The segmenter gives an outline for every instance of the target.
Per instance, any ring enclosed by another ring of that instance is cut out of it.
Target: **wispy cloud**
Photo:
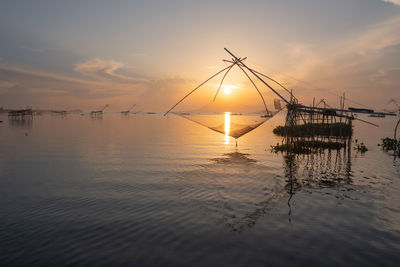
[[[356,36],[333,43],[328,44],[324,47],[316,49],[300,49],[303,56],[299,58],[300,60],[293,64],[293,68],[283,75],[277,78],[282,81],[289,82],[289,86],[302,96],[305,101],[309,101],[312,96],[323,97],[327,97],[326,93],[333,92],[348,92],[350,97],[358,98],[366,103],[372,104],[383,103],[390,97],[397,94],[400,86],[400,78],[399,74],[400,64],[400,16],[399,16],[377,24]],[[298,51],[297,47],[288,46],[289,50],[294,52]],[[293,80],[291,77],[297,77]]]
[[[33,71],[3,64],[0,67],[0,83],[1,105],[9,106],[10,105],[44,105],[42,106],[56,105],[60,103],[71,101],[83,103],[92,100],[116,97],[123,95],[128,95],[132,94],[132,87],[126,85],[114,86],[111,87],[110,83],[71,78],[70,77],[43,72]],[[52,102],[49,102],[49,98],[52,98]]]
[[[46,72],[34,71],[4,64],[0,64],[0,106],[13,107],[27,106],[28,105],[37,107],[48,108],[62,106],[67,103],[82,108],[89,106],[99,106],[105,103],[110,103],[113,108],[129,106],[133,103],[137,103],[144,110],[164,111],[175,101],[181,97],[181,93],[192,86],[191,82],[178,78],[170,78],[149,80],[143,83],[139,82],[129,82],[129,79],[123,78],[124,82],[116,83],[114,78],[110,79],[106,78],[94,81],[72,78],[67,76],[51,74]],[[92,74],[95,67],[90,68],[88,63],[83,69],[81,64],[80,70]],[[109,72],[121,65],[116,62],[112,67],[108,66]],[[94,67],[100,64],[93,64]]]
[[[380,50],[387,47],[396,45],[400,43],[400,16],[395,17],[395,18],[385,21],[374,26],[374,27],[363,33],[354,40],[350,40],[346,42],[349,45],[353,45],[353,48],[351,47],[345,50],[358,50],[359,53],[364,53],[372,51]]]
[[[394,3],[392,4],[400,5],[400,0],[383,0],[383,2]]]
[[[15,84],[7,81],[4,81],[0,80],[0,95],[7,93],[9,89],[11,89],[14,85],[15,87]]]
[[[112,60],[103,60],[98,58],[94,58],[96,59],[87,60],[81,63],[76,64],[74,70],[82,74],[94,78],[98,78],[96,79],[111,81],[117,83],[143,84],[147,83],[148,80],[132,77],[130,77],[115,73],[120,69],[121,69],[125,66],[123,63]]]

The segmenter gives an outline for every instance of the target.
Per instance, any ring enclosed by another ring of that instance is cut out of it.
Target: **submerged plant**
[[[400,149],[400,141],[392,138],[386,137],[381,139],[382,143],[377,145],[380,146],[381,146],[383,150],[388,151],[392,150],[395,151],[399,151]]]
[[[306,154],[318,149],[334,149],[338,150],[346,146],[344,143],[331,141],[317,141],[299,140],[288,144],[281,144],[277,143],[276,145],[272,145],[271,148],[273,152],[292,152],[298,154]]]
[[[368,151],[368,149],[364,143],[363,142],[359,143],[358,144],[358,140],[356,138],[357,147],[356,145],[355,149],[358,149],[356,150],[362,153],[366,153],[364,152]]]
[[[352,136],[352,128],[351,124],[347,124],[342,122],[338,122],[336,123],[309,123],[291,126],[278,126],[273,129],[273,133],[280,136],[295,136],[299,137],[318,136]]]

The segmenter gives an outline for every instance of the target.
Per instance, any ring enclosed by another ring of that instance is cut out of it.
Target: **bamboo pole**
[[[242,62],[241,61],[241,65],[247,69],[262,82],[271,90],[278,96],[287,104],[291,104],[282,96],[274,89],[267,83],[258,75],[253,70],[249,68]],[[226,48],[224,48],[230,55],[234,57],[235,60],[238,60],[238,58]]]
[[[269,113],[269,112],[264,99],[261,93],[254,82],[253,81],[243,68],[239,65],[237,65],[245,74],[251,82],[259,94],[262,100],[267,113],[268,115]]]
[[[214,97],[213,101],[215,101],[216,98],[219,92],[225,78],[229,72],[236,63],[235,63],[231,65],[225,73],[221,81],[218,89]]]
[[[165,116],[170,112],[179,104],[190,95],[207,82],[213,78],[229,68],[235,64],[237,63],[233,63],[233,64],[225,68],[213,75],[209,78],[203,82],[195,88],[190,92],[187,94],[181,99],[171,108],[163,115]]]

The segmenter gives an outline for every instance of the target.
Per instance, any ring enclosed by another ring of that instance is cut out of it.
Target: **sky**
[[[332,0],[220,1],[123,1],[87,0],[73,1],[51,0],[2,0],[0,12],[0,106],[8,108],[32,107],[57,109],[74,108],[88,110],[110,104],[110,110],[125,110],[135,103],[139,109],[149,111],[165,111],[202,81],[228,65],[221,60],[232,58],[223,50],[225,46],[240,57],[247,57],[245,62],[248,66],[276,79],[292,90],[302,103],[309,104],[314,100],[325,99],[334,107],[339,103],[338,95],[345,93],[353,107],[358,103],[383,109],[392,97],[400,101],[400,0]],[[225,82],[235,88],[228,97],[237,102],[245,98],[245,89],[252,86],[242,72],[235,70],[228,75]],[[207,84],[206,90],[215,91],[222,76]],[[269,101],[274,97],[267,88],[257,83]],[[194,95],[195,102],[206,101],[204,96]],[[248,102],[257,101],[249,96]]]

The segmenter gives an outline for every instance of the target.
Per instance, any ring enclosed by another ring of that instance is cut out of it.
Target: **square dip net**
[[[247,67],[243,62],[247,58],[237,58],[227,50],[233,56],[232,60],[223,60],[229,65],[212,76],[199,85],[187,94],[168,110],[164,115],[171,113],[176,114],[210,129],[214,131],[236,139],[250,132],[258,127],[278,113],[282,109],[281,102],[288,102],[272,87],[263,80],[261,76],[268,79],[289,92],[285,87],[271,78]],[[235,77],[240,77],[241,74],[248,78],[245,83],[235,81]],[[263,84],[267,86],[272,90],[266,90],[262,93],[258,88]],[[254,81],[249,75],[255,76],[258,80]],[[217,76],[219,76],[219,80],[215,81]]]

